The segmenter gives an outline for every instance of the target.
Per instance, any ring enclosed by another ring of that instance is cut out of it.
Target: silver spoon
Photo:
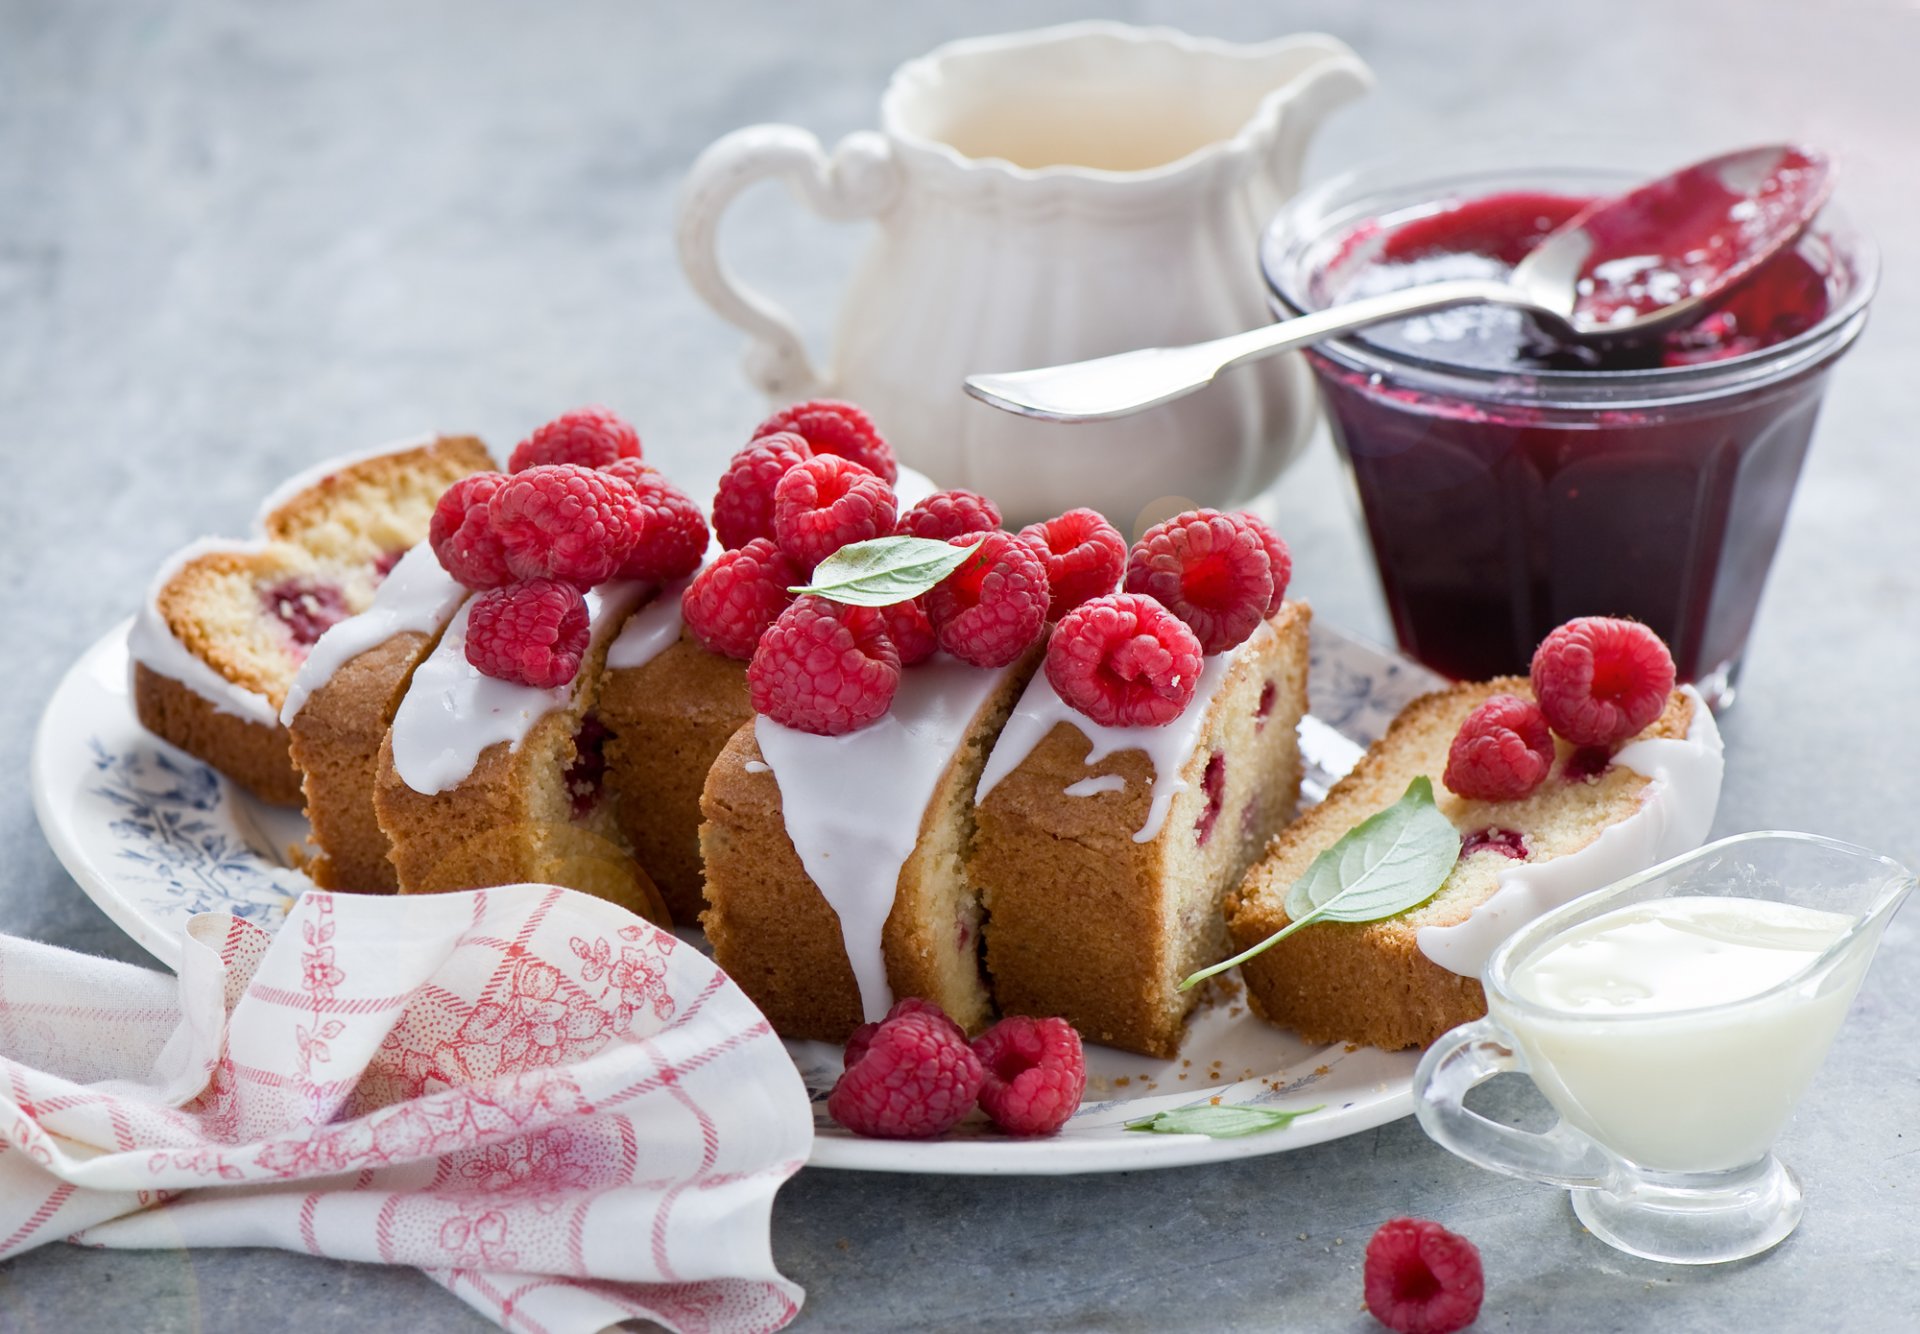
[[[1729,153],[1691,165],[1613,199],[1597,201],[1555,230],[1518,263],[1505,281],[1468,279],[1438,282],[1360,299],[1219,339],[1185,346],[1144,349],[1044,368],[969,376],[964,382],[968,394],[1018,415],[1063,422],[1095,421],[1129,415],[1197,391],[1226,369],[1378,323],[1464,304],[1491,303],[1524,309],[1557,338],[1579,343],[1649,335],[1691,321],[1776,253],[1795,242],[1831,194],[1831,164],[1813,150],[1777,145]]]

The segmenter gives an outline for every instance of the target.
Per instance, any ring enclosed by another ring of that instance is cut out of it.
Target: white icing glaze
[[[549,713],[570,703],[576,682],[549,690],[499,680],[482,674],[466,660],[467,620],[474,601],[468,600],[453,619],[435,650],[420,664],[394,718],[391,733],[394,768],[408,787],[427,796],[446,791],[464,782],[487,747],[504,741],[516,750],[534,724]],[[643,582],[616,580],[586,593],[592,640],[600,643],[630,612],[651,587]]]
[[[942,654],[905,671],[889,712],[868,727],[832,738],[797,731],[763,716],[755,717],[755,739],[779,786],[786,830],[810,878],[837,915],[867,1021],[882,1019],[893,1001],[882,950],[883,927],[893,905],[900,871],[917,842],[926,808],[941,777],[971,728],[971,721],[1012,669],[979,669]]]
[[[261,503],[256,513],[255,524],[256,531],[264,531],[265,521],[268,515],[288,502],[298,493],[323,481],[331,475],[357,463],[427,446],[439,438],[431,433],[423,436],[392,442],[332,457],[291,476],[273,489]]]
[[[1205,658],[1197,688],[1185,711],[1165,726],[1104,727],[1064,702],[1041,671],[1032,678],[990,754],[976,792],[976,802],[983,802],[998,783],[1020,766],[1058,723],[1067,723],[1079,729],[1092,743],[1085,762],[1090,767],[1118,751],[1139,750],[1145,754],[1154,768],[1153,792],[1146,822],[1132,836],[1136,843],[1150,842],[1160,834],[1174,797],[1188,786],[1179,773],[1197,742],[1212,701],[1222,685],[1234,660],[1273,631],[1264,622],[1247,641],[1233,650]]]
[[[747,773],[772,773],[771,766],[762,761],[754,760],[745,762],[744,768]]]
[[[1071,797],[1089,797],[1103,793],[1123,791],[1126,786],[1126,779],[1120,774],[1095,775],[1075,782],[1064,788],[1064,795]]]
[[[1464,976],[1478,977],[1495,948],[1521,926],[1553,908],[1698,847],[1706,839],[1716,811],[1723,771],[1723,743],[1712,715],[1696,690],[1683,686],[1694,708],[1687,735],[1682,739],[1649,738],[1631,742],[1612,761],[1649,779],[1636,812],[1602,831],[1594,841],[1578,851],[1540,863],[1517,863],[1499,874],[1497,891],[1473,909],[1467,920],[1450,926],[1422,926],[1416,935],[1420,951],[1437,965]]]
[[[926,474],[902,464],[898,466],[897,479],[894,488],[898,510],[902,512],[940,489]]]
[[[220,551],[252,556],[266,550],[267,543],[256,540],[202,538],[177,551],[155,574],[128,636],[129,658],[159,675],[175,680],[214,706],[216,710],[268,728],[278,725],[277,712],[267,696],[230,681],[184,645],[175,635],[160,610],[158,600],[162,589],[191,559]]]
[[[279,719],[289,725],[313,692],[325,686],[346,662],[406,631],[432,636],[439,632],[467,596],[468,590],[445,571],[428,544],[423,542],[409,550],[389,572],[366,611],[330,626],[313,646],[289,688]]]

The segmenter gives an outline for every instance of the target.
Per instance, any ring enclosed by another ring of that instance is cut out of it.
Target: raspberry
[[[1262,621],[1273,596],[1272,564],[1260,537],[1242,519],[1207,509],[1186,512],[1148,529],[1129,555],[1125,591],[1154,597],[1195,631],[1205,654],[1221,653],[1247,640]]]
[[[1367,1245],[1364,1264],[1365,1305],[1378,1321],[1400,1334],[1451,1334],[1475,1322],[1484,1297],[1484,1278],[1479,1252],[1471,1242],[1433,1222],[1402,1217],[1388,1221],[1377,1230]]]
[[[1049,595],[1045,565],[1032,549],[1010,534],[996,529],[979,540],[971,535],[949,540],[958,545],[978,543],[961,566],[923,596],[940,646],[959,659],[980,667],[1002,667],[1018,659],[1044,631]]]
[[[1231,516],[1250,528],[1268,554],[1273,585],[1273,590],[1264,614],[1270,617],[1279,611],[1290,581],[1292,570],[1290,552],[1286,544],[1273,529],[1257,516],[1243,510]]]
[[[624,565],[636,538],[631,516],[637,502],[629,485],[616,477],[576,465],[539,465],[508,477],[488,502],[489,523],[504,548],[508,569],[518,578],[558,577],[585,589],[609,579]]]
[[[1444,785],[1459,796],[1486,801],[1516,800],[1532,793],[1547,776],[1556,754],[1547,719],[1537,705],[1505,693],[1487,699],[1465,718],[1451,744],[1443,779]]]
[[[1119,532],[1096,511],[1084,508],[1071,510],[1055,518],[1023,528],[1017,535],[1045,559],[1051,596],[1048,618],[1057,621],[1069,610],[1091,598],[1115,591],[1127,567],[1127,547]]]
[[[793,600],[787,590],[802,581],[802,570],[769,539],[757,537],[738,549],[721,554],[695,577],[682,596],[683,620],[696,639],[709,651],[744,661],[751,659],[761,636]]]
[[[1160,726],[1179,716],[1195,694],[1202,665],[1201,647],[1191,628],[1152,598],[1132,593],[1116,593],[1089,600],[1069,612],[1054,628],[1046,656],[1046,677],[1064,701],[1104,726]]]
[[[838,1123],[857,1134],[872,1137],[923,1139],[946,1133],[973,1109],[984,1074],[980,1061],[957,1026],[935,1008],[907,1009],[905,1002],[869,1032],[863,1027],[848,1044],[847,1067],[828,1096],[828,1112]]]
[[[719,483],[712,510],[713,528],[725,548],[736,549],[757,537],[774,538],[774,489],[790,468],[814,456],[804,438],[790,432],[779,432],[760,438],[735,454]]]
[[[497,679],[545,689],[564,686],[574,679],[589,645],[590,627],[584,596],[574,585],[558,579],[539,578],[482,593],[475,599],[469,612],[465,651],[468,662],[484,674]]]
[[[685,577],[701,567],[709,541],[708,525],[697,504],[657,470],[635,459],[621,459],[601,470],[631,486],[639,502],[630,516],[637,534],[632,550],[617,573],[620,578],[665,582]]]
[[[889,485],[860,464],[827,453],[795,465],[779,480],[774,491],[774,533],[781,546],[808,570],[844,545],[892,533],[897,519],[896,501]]]
[[[915,665],[930,658],[939,645],[931,622],[920,599],[912,599],[882,608],[888,634],[898,650],[902,668]]]
[[[864,1057],[874,1036],[884,1023],[911,1014],[927,1016],[948,1027],[954,1035],[964,1039],[964,1031],[933,1001],[916,997],[908,997],[895,1003],[883,1021],[866,1023],[857,1027],[847,1040],[843,1054],[843,1070],[852,1068]]]
[[[865,411],[850,403],[818,399],[790,406],[761,423],[752,434],[757,439],[778,432],[793,432],[804,438],[814,453],[837,455],[858,462],[891,486],[897,481],[898,467],[894,450],[880,435]]]
[[[1065,1019],[1010,1016],[999,1021],[974,1041],[973,1049],[984,1067],[984,1080],[979,1092],[979,1103],[1000,1130],[1017,1136],[1044,1136],[1056,1132],[1078,1108],[1087,1081],[1081,1037]]]
[[[885,713],[897,689],[900,675],[899,652],[886,632],[885,619],[878,609],[844,605],[805,595],[788,607],[760,638],[747,671],[751,705],[756,712],[786,726],[817,735],[840,735],[867,725]]]
[[[1549,634],[1537,649],[1532,661],[1531,678],[1534,695],[1553,730],[1576,746],[1611,746],[1641,731],[1660,716],[1675,682],[1675,668],[1666,646],[1650,629],[1636,622],[1604,617],[1575,618]]]
[[[509,459],[509,472],[518,473],[539,465],[571,464],[591,468],[603,468],[621,458],[639,458],[642,453],[641,442],[633,426],[605,407],[585,407],[565,414],[538,428],[514,449]]]
[[[508,479],[504,474],[483,471],[458,480],[440,497],[430,522],[429,542],[444,569],[460,583],[477,591],[498,587],[511,581],[503,546],[489,524],[489,500]]]
[[[968,490],[950,490],[929,495],[900,516],[897,531],[902,534],[937,540],[946,540],[976,532],[989,531],[1001,526],[1001,514],[990,499]]]

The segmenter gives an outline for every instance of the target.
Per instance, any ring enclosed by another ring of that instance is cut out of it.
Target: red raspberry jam
[[[314,583],[293,577],[261,591],[262,608],[285,625],[298,649],[308,650],[330,627],[350,614],[343,591],[335,585]]]

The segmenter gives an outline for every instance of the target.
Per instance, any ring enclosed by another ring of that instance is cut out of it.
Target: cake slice
[[[1228,954],[1221,902],[1271,836],[1293,816],[1302,772],[1295,727],[1305,710],[1310,610],[1288,601],[1238,648],[1206,658],[1198,688],[1182,714],[1166,726],[1105,727],[1066,705],[1044,674],[1034,677],[996,744],[978,785],[978,833],[968,867],[986,906],[986,961],[999,1007],[1006,1013],[1064,1016],[1089,1040],[1161,1058],[1177,1054],[1186,1017],[1199,993],[1178,991],[1180,979]]]
[[[1227,911],[1235,950],[1250,948],[1290,922],[1283,901],[1315,858],[1363,820],[1397,801],[1415,777],[1430,777],[1439,809],[1463,835],[1462,856],[1433,898],[1397,916],[1368,923],[1312,922],[1241,967],[1254,1012],[1317,1043],[1347,1042],[1393,1049],[1425,1045],[1449,1029],[1486,1013],[1479,975],[1494,947],[1521,925],[1546,910],[1697,846],[1709,832],[1721,782],[1721,744],[1711,713],[1690,686],[1673,691],[1661,716],[1611,757],[1555,739],[1556,757],[1547,778],[1527,797],[1506,801],[1468,800],[1446,789],[1442,780],[1453,739],[1468,714],[1496,694],[1534,699],[1527,679],[1513,678],[1452,687],[1414,700],[1326,799],[1283,832],[1230,898]]]

